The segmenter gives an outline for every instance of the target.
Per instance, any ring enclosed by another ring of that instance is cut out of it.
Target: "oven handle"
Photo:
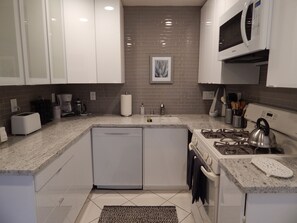
[[[216,188],[217,186],[218,188],[219,180],[219,176],[214,173],[210,171],[210,172],[206,170],[202,165],[201,168],[200,168],[204,175],[210,180],[214,182]]]
[[[248,9],[251,2],[251,0],[247,0],[244,5],[244,8],[242,12],[241,23],[241,27],[240,25],[241,30],[241,34],[243,41],[247,47],[249,47],[249,43],[247,37],[245,26],[245,23]]]

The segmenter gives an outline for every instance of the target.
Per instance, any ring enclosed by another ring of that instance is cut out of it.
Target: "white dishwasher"
[[[142,189],[143,179],[142,175],[143,171],[142,131],[142,128],[92,128],[93,168],[94,185],[98,188],[107,189]]]

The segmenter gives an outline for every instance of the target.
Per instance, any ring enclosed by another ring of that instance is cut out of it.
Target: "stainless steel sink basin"
[[[147,122],[150,123],[159,123],[163,124],[166,123],[171,124],[178,123],[176,124],[180,123],[180,121],[178,117],[172,116],[171,115],[169,116],[163,115],[165,116],[145,116]]]

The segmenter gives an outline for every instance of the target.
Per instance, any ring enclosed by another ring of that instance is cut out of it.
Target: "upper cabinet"
[[[51,83],[57,84],[58,83],[66,83],[67,81],[66,67],[65,48],[64,26],[62,0],[46,0],[47,16],[48,37],[49,47],[49,56],[51,79]]]
[[[1,28],[0,37],[0,85],[20,85],[24,84],[24,76],[22,55],[21,40],[20,28],[19,19],[19,9],[17,0],[0,0],[0,30]]]
[[[21,26],[23,49],[23,54],[25,73],[26,84],[49,84],[50,82],[49,66],[48,49],[47,30],[46,19],[45,0],[19,0],[20,6],[20,12]]]
[[[296,12],[297,8],[297,0],[284,0],[282,1],[274,1],[272,22],[270,51],[268,67],[267,82],[267,87],[276,87],[297,88],[297,74],[296,76],[297,65],[296,61],[297,55],[297,46],[296,42],[297,36],[297,16]]]
[[[120,0],[95,0],[96,36],[97,58],[97,67],[98,83],[125,83],[124,53],[124,41],[123,8],[122,4]]]
[[[204,5],[201,10],[200,37],[199,64],[198,79],[198,83],[217,84],[259,84],[259,68],[254,65],[248,64],[236,64],[224,63],[218,60],[219,27],[219,19],[221,15],[235,3],[239,0],[208,0]]]
[[[66,53],[68,83],[97,83],[96,62],[96,55],[95,32],[95,4],[93,0],[64,0],[64,13],[65,31]],[[113,29],[110,26],[109,29]]]

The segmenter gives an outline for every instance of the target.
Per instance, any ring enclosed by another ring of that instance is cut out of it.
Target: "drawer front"
[[[66,193],[72,185],[74,177],[73,176],[73,167],[72,156],[52,177],[36,194],[37,214],[37,223],[46,222],[50,222],[46,220],[53,214],[53,210],[57,210],[58,207],[63,207],[65,202],[67,193]],[[67,208],[61,208],[58,210],[66,210]],[[68,208],[70,211],[71,208],[71,204]]]

